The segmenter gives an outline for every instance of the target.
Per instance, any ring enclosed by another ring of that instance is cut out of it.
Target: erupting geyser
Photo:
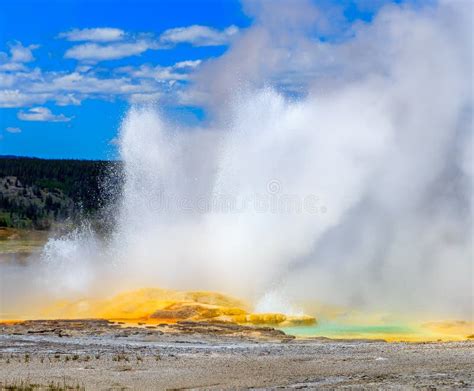
[[[66,237],[50,240],[42,255],[41,276],[34,289],[47,285],[49,294],[72,298],[102,295],[149,286],[186,290],[216,290],[241,297],[266,312],[316,315],[316,301],[351,309],[401,313],[419,318],[469,318],[472,313],[472,58],[471,14],[452,2],[442,3],[413,14],[409,7],[394,6],[380,12],[372,24],[357,26],[353,37],[343,42],[315,43],[296,33],[296,43],[271,34],[274,20],[263,19],[239,38],[260,46],[252,50],[269,55],[257,55],[252,65],[238,62],[240,58],[247,58],[238,42],[222,58],[205,65],[187,94],[207,98],[212,110],[212,119],[196,127],[175,124],[153,106],[132,107],[122,123],[119,140],[125,175],[120,201],[113,209],[114,231],[104,240],[88,229],[80,229]],[[291,72],[283,66],[296,44],[315,51],[311,70],[301,57],[301,72],[314,72],[310,83],[289,97],[280,91],[282,86],[267,87],[275,73]],[[234,78],[245,78],[246,86],[236,86],[229,64],[235,62],[240,66]]]

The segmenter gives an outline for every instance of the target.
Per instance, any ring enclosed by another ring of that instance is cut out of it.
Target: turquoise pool
[[[418,329],[405,325],[371,325],[349,324],[340,323],[322,320],[317,325],[307,326],[282,327],[281,330],[288,334],[304,337],[311,337],[346,338],[384,338],[410,336],[418,335]]]

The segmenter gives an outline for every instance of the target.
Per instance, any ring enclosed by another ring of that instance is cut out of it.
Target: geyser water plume
[[[390,126],[375,108],[361,118],[354,118],[352,127],[335,126],[332,134],[324,135],[327,124],[331,121],[331,112],[340,114],[346,105],[347,96],[317,103],[313,100],[291,103],[273,91],[267,90],[246,97],[246,103],[237,103],[232,126],[222,135],[216,131],[198,130],[178,133],[167,125],[151,109],[132,109],[122,127],[121,148],[125,163],[126,177],[117,241],[122,244],[121,258],[134,260],[128,276],[147,270],[159,285],[172,283],[180,288],[201,284],[210,288],[252,297],[265,292],[286,267],[309,252],[321,233],[334,224],[351,204],[357,201],[358,188],[371,171],[370,165],[383,151],[384,139],[390,136]],[[357,107],[349,109],[359,111],[369,103],[359,96]],[[354,145],[354,129],[364,141]],[[348,190],[355,195],[348,200],[344,190]],[[368,136],[376,127],[377,133],[372,137]],[[326,171],[327,164],[332,167],[331,173]]]
[[[306,76],[306,91],[290,99],[273,80],[289,76],[296,70],[285,68],[291,51],[283,33],[273,40],[264,38],[275,30],[275,20],[262,20],[254,27],[250,27],[222,58],[209,62],[187,94],[201,97],[208,93],[215,120],[196,129],[174,124],[153,107],[132,107],[122,123],[119,140],[125,180],[115,216],[114,233],[106,240],[81,234],[48,244],[43,257],[55,258],[44,267],[50,287],[67,280],[68,272],[74,282],[60,287],[80,294],[154,286],[177,289],[217,290],[235,295],[276,311],[310,308],[313,301],[384,312],[397,311],[424,316],[472,317],[472,34],[472,15],[461,2],[441,4],[417,9],[398,5],[382,10],[371,24],[357,26],[347,41],[320,43],[299,34],[296,38],[299,50],[290,64]],[[259,56],[247,57],[242,50],[252,43],[258,44]],[[239,76],[249,82],[236,92],[235,83]],[[269,301],[269,292],[278,292],[278,300]],[[233,74],[231,65],[242,66]],[[210,88],[198,90],[204,84]]]

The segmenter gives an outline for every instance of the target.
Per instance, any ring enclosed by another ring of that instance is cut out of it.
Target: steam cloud
[[[186,289],[216,289],[256,300],[276,290],[289,302],[302,303],[314,300],[362,308],[410,311],[467,317],[472,313],[472,180],[472,3],[452,0],[424,6],[394,5],[382,7],[371,22],[345,26],[335,13],[323,13],[308,2],[246,2],[246,10],[256,22],[239,36],[225,55],[204,65],[181,100],[204,105],[213,117],[206,126],[191,129],[174,124],[151,107],[133,107],[121,127],[120,152],[125,164],[125,181],[114,234],[102,243],[89,230],[78,231],[75,237],[51,241],[43,253],[50,285],[83,293],[98,286],[132,287],[150,285]],[[324,41],[314,39],[319,33],[329,37]]]

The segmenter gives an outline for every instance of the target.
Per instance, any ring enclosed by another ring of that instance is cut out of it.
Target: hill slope
[[[56,222],[77,218],[85,214],[93,215],[103,206],[107,193],[105,184],[112,180],[116,180],[120,175],[120,163],[108,161],[56,160],[16,157],[0,157],[0,226],[22,228],[47,229]]]

